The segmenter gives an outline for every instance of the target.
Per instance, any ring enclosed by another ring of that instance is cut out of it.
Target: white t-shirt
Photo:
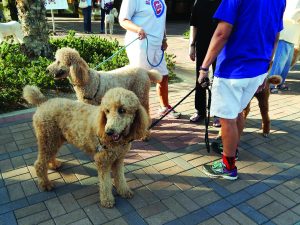
[[[120,11],[119,18],[120,20],[127,19],[131,21],[138,26],[142,27],[146,34],[151,48],[160,48],[162,44],[163,37],[164,37],[166,21],[166,12],[167,8],[164,0],[123,0]],[[125,37],[125,44],[127,44],[138,37],[137,33],[131,31],[127,31]],[[145,40],[138,42],[142,45],[139,47],[145,46]]]
[[[280,40],[284,40],[295,45],[296,48],[299,44],[300,38],[300,0],[287,0],[286,5],[286,10],[285,10],[283,19],[284,23],[284,29],[281,31],[280,36]]]

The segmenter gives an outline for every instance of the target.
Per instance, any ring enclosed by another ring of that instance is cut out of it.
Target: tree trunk
[[[16,1],[14,0],[4,0],[2,1],[3,3],[3,14],[6,22],[8,22],[12,20],[18,21],[18,17],[16,5]]]
[[[28,55],[32,57],[43,56],[47,56],[51,53],[50,49],[49,40],[49,33],[46,14],[45,4],[44,0],[17,0],[17,6],[19,18],[22,25],[22,29],[24,34],[24,38],[25,52]]]

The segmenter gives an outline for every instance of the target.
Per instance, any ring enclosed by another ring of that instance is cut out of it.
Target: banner
[[[67,0],[45,0],[45,6],[46,10],[64,9],[68,9],[68,5]]]

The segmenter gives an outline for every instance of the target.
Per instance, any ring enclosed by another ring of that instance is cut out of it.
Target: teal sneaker
[[[237,170],[236,166],[233,170],[229,170],[225,168],[227,167],[222,163],[224,162],[217,161],[219,162],[215,162],[211,165],[206,165],[208,164],[203,165],[202,169],[205,174],[210,177],[214,178],[221,177],[225,179],[232,180],[236,180],[238,177]]]

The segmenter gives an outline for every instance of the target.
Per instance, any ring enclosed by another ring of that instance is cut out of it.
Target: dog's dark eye
[[[108,114],[110,112],[109,109],[107,109],[104,111]]]
[[[119,114],[123,114],[127,111],[123,108],[119,108],[118,111]]]

